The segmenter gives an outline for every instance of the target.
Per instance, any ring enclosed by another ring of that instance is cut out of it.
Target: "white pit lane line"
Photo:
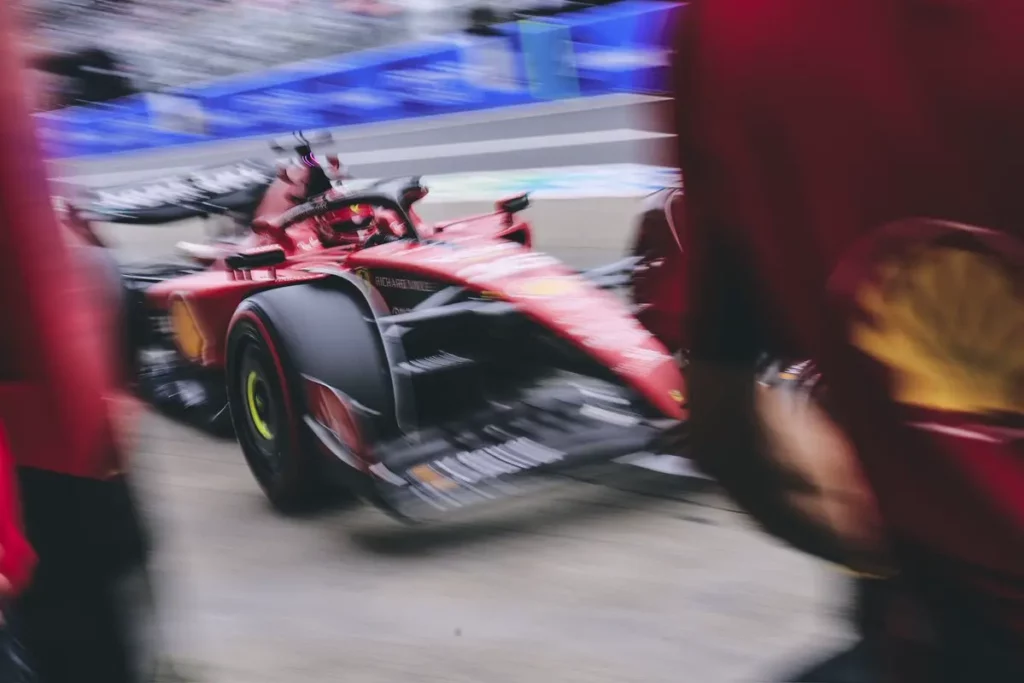
[[[681,456],[645,453],[639,453],[616,459],[617,463],[628,465],[667,475],[699,479],[709,479],[711,478],[699,471],[690,459]]]
[[[564,149],[602,144],[625,143],[667,139],[673,136],[669,134],[626,128],[619,129],[554,135],[544,135],[455,143],[449,143],[348,153],[342,155],[342,162],[350,167],[366,164],[376,164],[392,162],[404,162],[503,154],[533,150]],[[140,170],[63,175],[53,178],[55,182],[96,187],[126,184],[143,183],[197,170],[204,165],[198,164]],[[467,173],[458,176],[499,176],[504,173],[521,174],[528,170],[520,171]],[[248,157],[240,155],[238,161]]]

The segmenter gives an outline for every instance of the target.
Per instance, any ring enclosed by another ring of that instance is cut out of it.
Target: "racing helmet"
[[[375,213],[372,206],[356,204],[329,211],[315,219],[318,236],[323,245],[327,247],[349,244],[360,240],[360,232],[368,229],[372,226]]]

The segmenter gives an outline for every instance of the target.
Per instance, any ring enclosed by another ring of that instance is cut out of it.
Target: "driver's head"
[[[371,206],[363,205],[352,205],[330,211],[317,218],[317,229],[320,240],[326,247],[348,244],[358,241],[360,232],[369,228],[373,225],[374,212]]]

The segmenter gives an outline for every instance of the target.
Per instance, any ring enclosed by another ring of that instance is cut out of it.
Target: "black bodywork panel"
[[[257,159],[241,162],[204,168],[192,172],[93,191],[87,201],[81,202],[79,207],[88,219],[107,222],[152,225],[222,213],[235,213],[244,224],[250,222],[254,212],[276,175],[275,166]]]

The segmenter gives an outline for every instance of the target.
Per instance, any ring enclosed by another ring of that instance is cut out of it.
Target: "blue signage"
[[[662,93],[667,87],[671,16],[681,6],[654,0],[627,0],[609,6],[588,9],[559,17],[505,24],[488,36],[455,36],[300,63],[169,93],[158,107],[155,99],[137,96],[107,105],[37,115],[41,137],[46,152],[54,157],[95,155],[249,136],[273,135],[292,130],[328,128],[616,92]]]

